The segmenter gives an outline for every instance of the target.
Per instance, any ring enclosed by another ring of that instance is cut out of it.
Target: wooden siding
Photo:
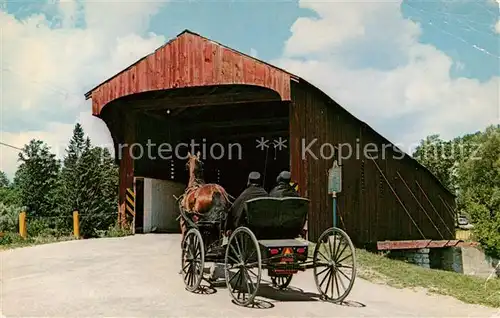
[[[88,93],[92,99],[92,110],[94,115],[98,116],[104,106],[113,100],[135,93],[176,88],[216,85],[233,84],[255,85],[271,89],[280,94],[282,100],[290,101],[290,82],[291,74],[202,37],[193,33],[185,32],[176,38],[112,78],[103,83]]]
[[[346,230],[357,245],[372,244],[384,240],[454,239],[454,220],[450,209],[454,208],[454,197],[424,168],[413,159],[407,156],[402,157],[402,153],[392,149],[392,145],[368,126],[350,114],[317,89],[307,83],[301,83],[291,85],[292,103],[290,111],[291,165],[292,177],[299,182],[301,195],[308,197],[311,201],[308,221],[309,239],[316,240],[322,232],[333,224],[332,213],[332,199],[327,193],[327,171],[332,165],[333,159],[321,159],[320,154],[320,145],[327,143],[338,146],[346,156],[347,148],[342,148],[341,144],[346,143],[351,145],[353,156],[341,162],[343,169],[343,190],[338,196],[338,216],[337,225]],[[308,155],[302,158],[302,141],[306,145],[316,138],[317,142],[310,149],[318,158]],[[370,143],[376,145],[379,152],[364,153],[365,146]]]

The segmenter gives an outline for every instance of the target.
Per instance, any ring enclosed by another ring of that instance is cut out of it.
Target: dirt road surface
[[[401,290],[382,285],[374,284],[358,278],[346,304],[338,305],[319,301],[313,277],[312,271],[300,273],[292,279],[291,290],[279,292],[270,287],[262,286],[262,295],[258,297],[261,308],[242,308],[232,303],[230,294],[225,287],[219,287],[214,294],[193,294],[184,289],[182,278],[178,273],[180,266],[180,243],[178,235],[152,234],[118,238],[72,241],[6,251],[0,253],[2,264],[1,275],[2,281],[1,296],[2,314],[7,317],[206,317],[403,317],[500,317],[495,309],[465,304],[449,297],[428,295],[423,291]]]

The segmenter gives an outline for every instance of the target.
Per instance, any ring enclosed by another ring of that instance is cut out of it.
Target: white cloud
[[[500,34],[500,21],[499,19],[495,25],[494,29],[497,34]]]
[[[419,43],[417,38],[421,33],[420,26],[402,16],[400,1],[382,2],[378,1],[329,3],[300,1],[300,6],[315,11],[320,18],[299,18],[291,28],[292,34],[286,43],[283,59],[274,62],[309,81],[324,91],[357,117],[364,121],[392,141],[402,144],[405,151],[428,134],[439,133],[445,138],[453,138],[457,135],[482,129],[489,124],[499,123],[499,77],[495,77],[484,83],[474,79],[450,77],[450,70],[454,63],[450,57],[433,46]]]
[[[42,130],[38,130],[18,132],[0,132],[0,139],[7,144],[14,146],[21,147],[33,139],[38,139],[42,140],[48,144],[52,151],[58,158],[62,158],[65,154],[65,150],[71,137],[74,124],[78,122],[83,126],[87,135],[91,139],[93,144],[97,146],[105,147],[113,151],[113,143],[109,132],[104,122],[93,118],[90,111],[83,111],[72,124],[67,124],[55,122],[51,122]],[[18,164],[17,160],[19,151],[5,146],[0,149],[0,169],[7,172],[10,178],[12,177]]]
[[[32,138],[38,138],[47,142],[57,151],[65,148],[76,119],[80,121],[95,143],[111,143],[111,139],[105,125],[101,120],[91,116],[91,103],[84,100],[84,92],[165,43],[165,37],[146,33],[150,19],[159,9],[162,2],[88,2],[83,4],[68,0],[49,7],[50,12],[57,12],[59,19],[55,20],[44,14],[34,14],[22,20],[17,19],[12,15],[0,10],[2,89],[1,118],[1,141],[21,147]],[[0,169],[12,176],[16,169],[17,152],[11,149],[2,148]]]

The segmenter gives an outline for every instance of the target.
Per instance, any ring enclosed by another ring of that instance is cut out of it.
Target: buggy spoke
[[[251,279],[247,271],[246,270],[244,271],[245,275],[245,282],[247,286],[247,290],[250,295],[251,293],[251,288],[249,282],[249,280],[251,284]]]
[[[233,281],[233,279],[237,276],[239,275],[237,274],[236,274],[232,275],[232,276],[229,280],[229,282]]]
[[[340,260],[336,261],[336,263],[340,263],[344,260],[350,257],[352,257],[352,254],[349,255],[345,257]]]
[[[347,243],[342,250],[337,256],[336,254],[335,261],[338,262],[340,261],[337,261],[346,249],[348,247]]]
[[[238,258],[238,261],[236,262],[240,262],[242,261],[239,253],[235,250],[234,246],[230,245],[229,246],[233,251]]]
[[[325,290],[325,294],[328,290],[329,285],[330,287],[330,283],[331,281],[333,285],[332,279],[333,277],[333,272],[331,271],[329,271],[329,275],[325,276],[325,278],[328,277],[328,279],[327,284]]]
[[[338,236],[334,235],[334,245],[335,249],[337,245],[337,237]],[[333,250],[332,253],[333,255]]]
[[[328,269],[330,269],[321,282],[320,285],[321,286],[323,285],[327,277],[331,277],[331,268]]]
[[[243,255],[241,251],[241,249],[239,245],[239,242],[237,236],[235,237],[236,245],[238,250],[238,254],[241,262],[242,260],[243,262]]]
[[[337,292],[338,297],[339,296],[341,295],[338,284],[339,279],[335,273],[335,278],[336,284],[335,284]],[[333,296],[333,285],[332,287],[332,298]],[[345,291],[345,288],[344,289]]]
[[[330,267],[326,267],[326,268],[317,274],[318,276],[330,269]]]
[[[334,252],[334,248],[332,248],[331,241],[330,237],[327,237],[328,243],[328,252],[330,257],[329,258],[331,261]],[[334,240],[336,237],[337,236],[334,236]]]
[[[340,274],[338,280],[339,280],[344,290],[346,290],[346,288],[344,284],[344,283],[340,277]],[[337,273],[336,274],[337,276]]]
[[[342,270],[338,269],[338,272],[342,274],[346,279],[350,281],[352,279],[346,275]]]
[[[239,261],[235,259],[231,256],[228,256],[228,258],[230,258],[233,262],[238,263]]]
[[[247,271],[251,273],[257,278],[259,276],[253,272],[250,268],[247,268]]]
[[[333,276],[332,274],[333,278],[332,276],[331,292],[332,298],[334,297],[334,285],[337,286],[337,278],[334,271],[332,269]],[[337,294],[340,295],[340,293]],[[338,288],[337,291],[338,293]]]
[[[326,257],[326,255],[325,257],[323,253],[320,253],[322,252],[318,250],[318,252],[323,258],[324,256],[324,260],[328,261],[330,259]]]
[[[255,251],[257,250],[253,249],[251,254],[246,258],[245,257],[245,262],[248,261],[250,261],[252,257],[257,252]]]

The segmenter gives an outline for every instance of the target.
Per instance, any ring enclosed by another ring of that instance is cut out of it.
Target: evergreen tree
[[[90,140],[86,138],[83,128],[78,122],[73,129],[73,134],[70,140],[63,160],[63,164],[60,181],[56,197],[57,197],[58,205],[59,215],[63,216],[61,227],[71,228],[72,225],[71,218],[64,218],[64,216],[70,216],[75,209],[79,211],[79,206],[83,200],[82,196],[85,189],[83,182],[85,181],[81,173],[80,168],[82,158],[90,146]]]
[[[56,159],[55,154],[51,153],[50,148],[43,141],[33,139],[27,144],[19,154],[19,160],[21,163],[16,173],[14,180],[14,184],[19,194],[20,199],[20,203],[28,208],[28,212],[33,215],[46,216],[55,214],[55,203],[53,195],[57,185],[60,167],[60,162]]]
[[[10,184],[10,182],[6,174],[2,171],[0,171],[0,188],[5,188],[9,186]]]
[[[0,203],[2,203],[7,206],[15,205],[19,205],[20,203],[18,194],[16,190],[7,177],[7,176],[4,172],[0,171]]]
[[[61,173],[61,180],[58,197],[60,211],[61,215],[69,215],[75,208],[81,213],[80,224],[81,234],[85,237],[92,237],[96,235],[98,230],[106,230],[116,221],[118,177],[117,169],[108,150],[98,147],[93,147],[90,138],[85,136],[82,126],[76,123],[64,160],[64,166]],[[71,227],[70,218],[65,226]]]
[[[64,166],[69,169],[75,164],[82,155],[86,147],[86,142],[83,128],[78,122],[73,129],[73,135],[66,150],[66,155],[63,162]]]
[[[83,185],[81,201],[79,207],[82,214],[82,235],[89,237],[96,236],[98,230],[106,230],[116,222],[117,202],[118,178],[118,169],[114,163],[108,150],[104,148],[96,147],[92,147],[83,154],[78,169],[78,173],[82,176],[81,184]]]

